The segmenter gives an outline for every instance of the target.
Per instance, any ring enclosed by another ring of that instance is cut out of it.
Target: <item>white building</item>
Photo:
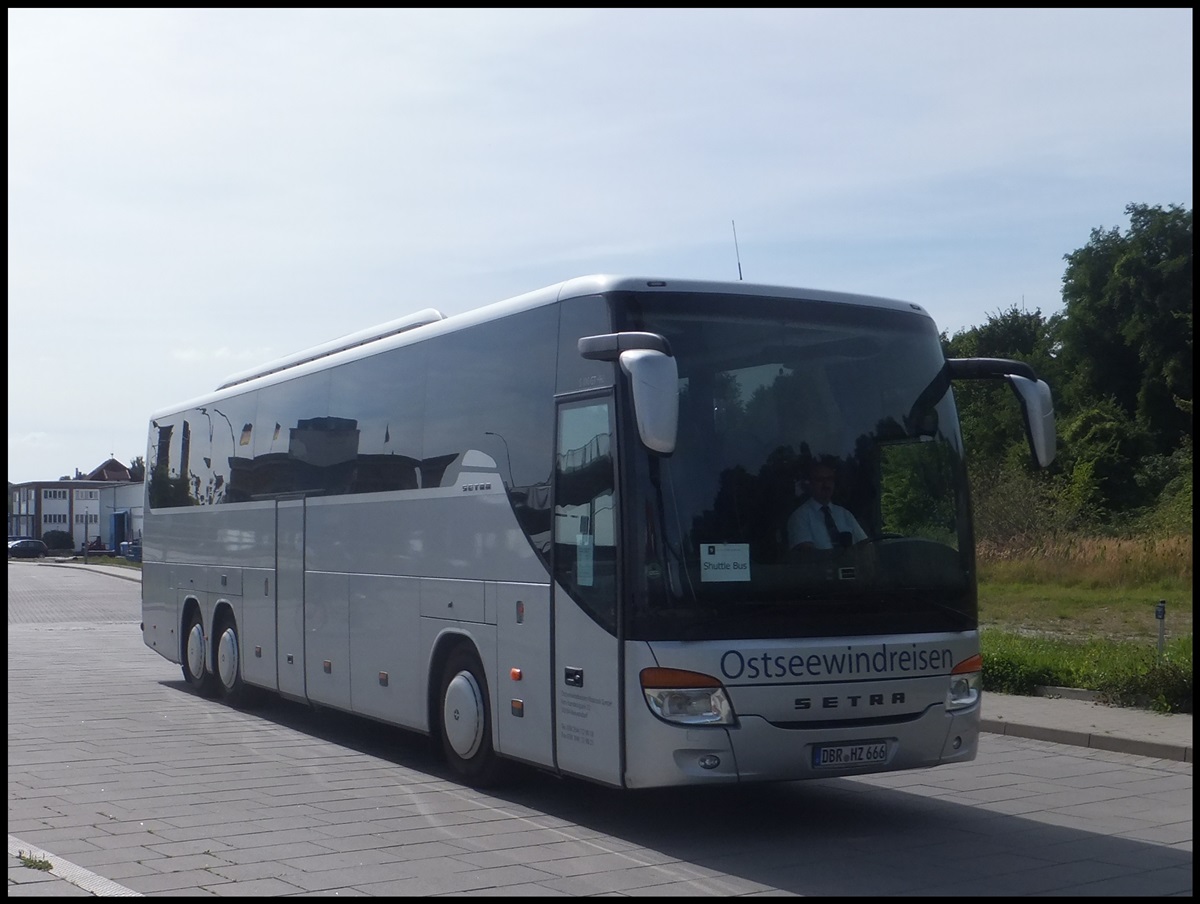
[[[116,549],[121,542],[140,539],[143,525],[143,481],[133,481],[128,468],[113,458],[83,478],[38,481],[9,485],[8,535],[43,538],[48,531],[64,531],[71,535],[73,549],[81,549],[84,544],[98,539],[105,549]]]

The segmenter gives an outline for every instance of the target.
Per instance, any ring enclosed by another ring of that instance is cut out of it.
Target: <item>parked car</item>
[[[48,555],[48,548],[43,541],[36,539],[21,539],[8,542],[8,557],[13,558],[39,558]]]

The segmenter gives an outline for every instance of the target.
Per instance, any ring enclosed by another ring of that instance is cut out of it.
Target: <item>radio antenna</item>
[[[739,282],[742,280],[742,270],[740,260],[740,253],[738,246],[736,232],[736,224],[734,220],[731,220],[735,245],[735,256],[737,260]]]

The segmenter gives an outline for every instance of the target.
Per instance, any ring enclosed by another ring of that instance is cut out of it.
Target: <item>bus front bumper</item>
[[[626,786],[631,788],[705,784],[772,782],[859,775],[928,767],[974,760],[978,747],[980,706],[951,713],[935,704],[914,719],[882,725],[851,724],[844,727],[779,727],[758,716],[742,716],[735,728],[684,728],[657,722],[656,727],[643,726],[642,741],[654,740],[626,765]]]

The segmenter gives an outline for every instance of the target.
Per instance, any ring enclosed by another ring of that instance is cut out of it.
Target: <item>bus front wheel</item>
[[[188,618],[184,633],[184,643],[182,653],[182,673],[189,686],[195,691],[205,696],[211,696],[215,689],[214,677],[208,665],[207,645],[203,630],[203,624],[198,610],[193,609]]]
[[[443,667],[440,684],[440,733],[442,750],[450,766],[463,780],[475,787],[483,787],[495,783],[499,773],[499,763],[493,747],[489,698],[481,664],[475,651],[467,645],[459,645],[449,655]]]

